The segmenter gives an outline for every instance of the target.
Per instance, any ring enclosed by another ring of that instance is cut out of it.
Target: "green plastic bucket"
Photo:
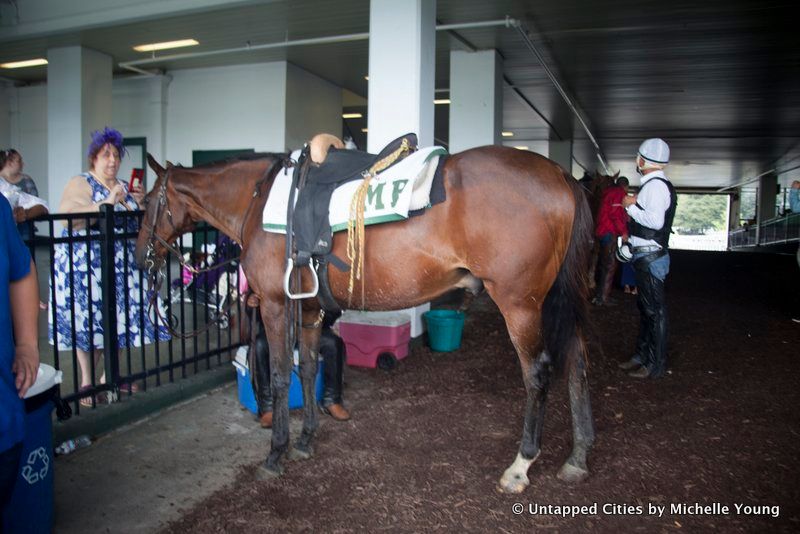
[[[452,310],[431,310],[422,314],[426,321],[430,348],[434,351],[441,352],[447,352],[456,350],[460,347],[465,317],[463,312]]]

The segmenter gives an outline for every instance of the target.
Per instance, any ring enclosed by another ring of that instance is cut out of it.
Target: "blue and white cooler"
[[[54,461],[53,452],[52,417],[58,386],[62,380],[62,372],[46,364],[40,364],[36,382],[28,391],[25,398],[25,433],[18,477],[8,506],[2,512],[3,527],[0,531],[11,533],[50,533],[53,529]]]
[[[253,388],[248,359],[249,346],[241,346],[237,352],[233,364],[237,372],[238,397],[241,405],[256,415],[258,410],[257,400]],[[289,409],[295,409],[304,407],[304,401],[300,377],[297,352],[295,351],[288,396]],[[315,394],[318,402],[322,397],[324,385],[324,363],[320,358],[315,382]]]

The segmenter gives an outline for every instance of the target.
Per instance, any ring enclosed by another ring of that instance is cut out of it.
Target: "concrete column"
[[[475,52],[450,51],[450,81],[449,152],[454,153],[471,148],[486,145],[501,144],[502,116],[502,59],[495,50]]]
[[[371,0],[370,7],[369,79],[367,151],[378,152],[389,142],[400,135],[410,132],[418,133],[420,147],[433,145],[434,120],[435,44],[435,23],[436,5],[435,0]]]
[[[766,220],[776,217],[776,199],[778,192],[778,183],[776,174],[771,173],[759,178],[758,191],[757,214],[757,224],[760,231],[760,227]]]
[[[65,186],[69,178],[87,169],[86,150],[88,146],[91,132],[110,124],[112,116],[112,61],[110,56],[85,48],[74,46],[48,50],[47,108],[48,112],[48,201],[53,212],[57,210]]]
[[[729,209],[728,214],[729,224],[728,229],[733,230],[740,227],[741,192],[741,188],[737,188],[734,194],[730,195]]]
[[[370,7],[369,79],[367,151],[377,153],[390,141],[406,133],[413,132],[417,134],[420,146],[433,146],[434,126],[435,41],[436,0],[371,0]],[[421,315],[430,308],[429,303],[403,311],[411,316],[411,337],[417,337],[425,331]]]
[[[294,65],[287,63],[286,91],[286,108],[285,127],[286,149],[290,151],[300,148],[317,133],[330,133],[339,137],[342,131],[342,88]]]
[[[157,161],[164,161],[166,153],[167,123],[168,90],[172,78],[169,76],[157,76],[151,83],[149,87],[150,96],[148,114],[151,118],[153,124],[157,126],[151,135],[152,139],[148,138],[148,151],[155,157]],[[147,171],[149,177],[148,184],[154,184],[156,178],[155,174],[148,166]]]
[[[0,82],[0,147],[6,147],[13,146],[12,139],[12,127],[11,123],[14,111],[16,107],[17,89],[12,86],[6,86],[4,82]]]

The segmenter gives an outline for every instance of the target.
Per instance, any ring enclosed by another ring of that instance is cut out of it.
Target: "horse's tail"
[[[575,212],[568,249],[556,279],[548,293],[543,304],[542,323],[544,346],[550,357],[557,375],[561,373],[570,353],[586,350],[582,335],[586,330],[588,313],[587,308],[588,283],[587,276],[587,268],[592,241],[593,221],[586,197],[577,181],[565,172],[565,178],[572,191],[575,202]]]

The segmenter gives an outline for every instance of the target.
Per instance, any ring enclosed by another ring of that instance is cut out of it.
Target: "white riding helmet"
[[[648,162],[661,165],[665,165],[669,163],[670,151],[669,147],[666,142],[659,138],[651,138],[644,141],[639,147],[638,154],[640,156]]]
[[[627,242],[623,242],[622,236],[618,236],[617,240],[616,255],[617,260],[622,263],[626,263],[630,262],[633,258],[633,253],[631,245]]]

